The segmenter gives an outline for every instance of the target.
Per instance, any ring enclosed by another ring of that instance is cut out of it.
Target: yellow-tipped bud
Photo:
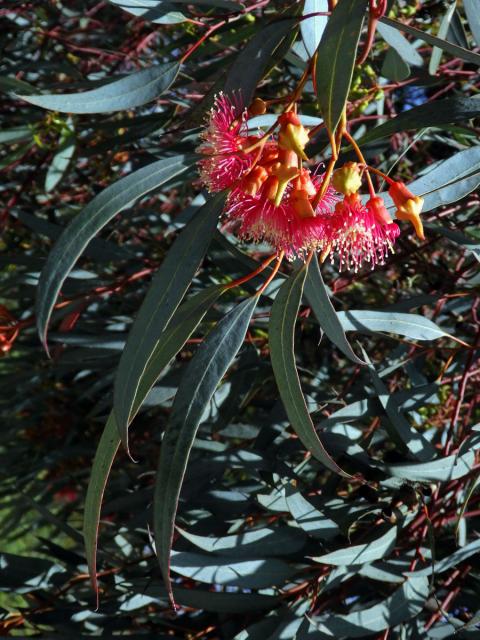
[[[307,191],[303,189],[299,189],[293,191],[290,197],[290,201],[294,209],[298,215],[302,218],[315,217],[315,213],[309,198],[309,195]]]
[[[397,207],[396,216],[399,220],[408,221],[412,224],[418,237],[422,240],[425,239],[422,222],[420,216],[424,203],[424,199],[411,193],[403,182],[394,182],[390,184],[389,193],[394,203]]]
[[[333,175],[332,182],[333,187],[339,192],[345,195],[350,196],[356,193],[360,189],[362,182],[361,171],[359,165],[355,162],[347,162],[340,168],[335,171]]]
[[[277,192],[275,198],[275,206],[279,206],[284,193],[287,186],[290,181],[298,176],[300,170],[296,167],[286,166],[280,163],[276,163],[272,168],[271,172],[278,180],[278,187]]]

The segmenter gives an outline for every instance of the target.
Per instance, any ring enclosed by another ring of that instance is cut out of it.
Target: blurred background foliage
[[[198,639],[419,638],[478,637],[480,520],[478,484],[479,408],[479,213],[480,155],[478,109],[472,100],[479,92],[480,7],[477,1],[400,0],[389,3],[387,17],[413,28],[403,34],[388,22],[381,23],[369,60],[355,70],[347,111],[352,130],[371,164],[417,186],[426,197],[426,242],[418,241],[405,225],[394,255],[375,271],[341,272],[327,261],[322,276],[356,353],[367,352],[372,367],[354,365],[323,334],[307,299],[303,300],[296,327],[296,360],[308,408],[329,452],[345,470],[369,482],[335,476],[309,455],[292,430],[279,397],[269,358],[268,315],[282,278],[276,278],[257,304],[242,350],[204,413],[182,490],[171,564],[178,611],[171,612],[150,535],[154,479],[163,431],[184,369],[203,337],[259,280],[223,295],[157,381],[130,431],[135,465],[120,449],[105,492],[99,539],[100,609],[89,581],[81,530],[85,497],[92,461],[111,405],[114,375],[129,329],[157,269],[180,230],[205,200],[194,166],[124,209],[92,241],[63,286],[48,338],[52,359],[47,359],[35,330],[34,301],[40,271],[57,236],[96,195],[120,178],[159,159],[194,152],[202,123],[216,92],[228,86],[274,101],[294,90],[322,27],[320,17],[298,18],[324,10],[322,1],[171,2],[144,0],[6,2],[0,5],[1,172],[0,349],[2,437],[0,443],[0,635],[75,638],[84,636]],[[116,112],[76,114],[41,109],[17,97],[43,93],[65,94],[94,89],[147,68],[176,61],[186,56],[176,79],[164,95]],[[245,246],[221,230],[215,234],[190,292],[244,276],[270,249],[261,245]],[[310,81],[301,99],[301,113],[315,118],[319,113]],[[310,144],[309,155],[322,162],[327,138],[320,132]],[[409,313],[418,326],[402,329],[398,313]],[[413,29],[441,40],[422,40]],[[355,159],[346,148],[340,162]]]

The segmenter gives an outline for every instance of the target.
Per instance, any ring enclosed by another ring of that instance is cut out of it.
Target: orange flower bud
[[[356,193],[360,189],[362,182],[361,171],[359,165],[355,162],[347,162],[340,168],[335,171],[333,175],[332,182],[333,187],[339,192],[345,195],[350,196]]]
[[[422,240],[425,239],[422,222],[420,218],[420,214],[423,207],[424,199],[411,193],[403,182],[393,182],[389,189],[389,194],[397,207],[395,214],[399,220],[408,221],[412,224],[418,237]]]
[[[308,133],[301,123],[297,115],[294,112],[290,111],[281,115],[278,119],[280,125],[280,129],[278,137],[278,144],[281,149],[293,151],[297,154],[296,155],[304,160],[308,159],[304,151],[305,146],[309,141]]]
[[[383,200],[380,196],[370,198],[366,204],[367,208],[372,212],[376,220],[380,223],[384,225],[392,224],[393,221],[389,213],[386,208]]]
[[[295,211],[301,218],[314,217],[315,213],[310,201],[308,191],[301,189],[295,189],[290,196],[290,200]]]
[[[278,190],[279,182],[278,178],[274,176],[270,176],[265,183],[264,191],[266,198],[272,202],[274,202],[276,198],[277,190]]]
[[[261,99],[257,97],[253,101],[248,109],[248,114],[251,116],[259,116],[265,114],[266,110],[266,103]]]
[[[254,196],[258,191],[262,185],[268,178],[268,173],[264,167],[260,166],[255,166],[250,172],[242,181],[240,187],[243,191],[249,195]]]

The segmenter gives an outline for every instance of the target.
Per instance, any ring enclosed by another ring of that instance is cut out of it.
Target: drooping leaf
[[[380,22],[377,26],[377,31],[383,38],[398,54],[407,65],[416,66],[422,66],[423,60],[421,56],[413,45],[396,29]]]
[[[329,540],[337,536],[340,532],[338,525],[315,507],[290,485],[286,486],[286,502],[289,510],[295,520],[300,527],[310,535],[321,540]]]
[[[465,12],[467,16],[469,26],[476,42],[477,46],[480,46],[480,5],[479,0],[463,0],[463,4]]]
[[[153,280],[131,329],[117,369],[114,388],[114,409],[120,437],[128,451],[128,427],[130,415],[140,380],[164,330],[190,284],[205,254],[223,207],[224,199],[223,194],[218,194],[200,209],[174,242]]]
[[[367,362],[370,375],[377,395],[389,419],[386,427],[393,439],[401,446],[407,449],[414,457],[422,462],[430,461],[435,456],[435,449],[431,443],[419,432],[415,430],[401,412],[395,399],[391,395],[369,359],[365,351],[362,348],[364,358]]]
[[[282,586],[284,582],[293,576],[295,572],[294,568],[282,560],[271,558],[264,558],[243,560],[239,559],[234,555],[230,556],[215,556],[211,554],[207,555],[185,552],[172,551],[171,570],[181,575],[204,583],[234,586],[252,589],[260,589],[275,586]]]
[[[312,620],[313,626],[319,631],[325,633],[327,637],[342,638],[340,637],[353,638],[368,636],[380,632],[390,627],[393,628],[417,615],[423,608],[429,592],[429,583],[426,577],[408,578],[402,586],[398,589],[388,598],[382,602],[367,609],[357,611],[344,615],[335,615],[329,614],[317,621],[317,619]]]
[[[328,21],[328,15],[309,15],[311,14],[328,13],[329,9],[329,5],[328,0],[305,0],[302,14],[303,18],[300,24],[300,28],[303,41],[306,50],[309,56],[313,57],[317,49]]]
[[[361,30],[368,3],[368,0],[339,0],[332,14],[329,19],[318,48],[315,77],[316,93],[322,114],[328,130],[333,134],[342,114],[349,93]]]
[[[162,444],[154,495],[154,527],[156,548],[162,573],[172,602],[173,596],[170,575],[170,556],[176,511],[182,483],[191,450],[202,415],[216,388],[242,344],[257,302],[257,297],[247,299],[224,316],[199,347],[183,375],[174,403]]]
[[[411,73],[410,66],[402,58],[395,49],[389,49],[384,60],[381,71],[381,75],[396,82],[400,82],[409,77]]]
[[[146,193],[158,187],[186,170],[189,165],[184,155],[160,160],[140,169],[111,185],[94,198],[66,228],[50,252],[38,284],[36,307],[37,327],[40,338],[45,348],[48,323],[60,289],[75,263],[93,237],[120,211]]]
[[[451,54],[455,57],[458,57],[465,61],[480,67],[480,55],[464,48],[432,35],[422,30],[392,19],[385,17],[380,19],[383,23],[405,32],[414,36],[433,46],[435,46]]]
[[[475,459],[475,455],[473,451],[469,451],[461,456],[455,455],[449,456],[423,463],[418,464],[384,464],[380,465],[385,472],[394,477],[419,482],[436,482],[440,481],[445,482],[463,477],[471,471]]]
[[[445,40],[449,29],[450,24],[456,8],[456,0],[450,4],[447,9],[440,24],[437,36],[440,40]],[[442,55],[442,51],[439,47],[435,46],[432,50],[429,66],[429,72],[431,75],[435,75],[439,67]]]
[[[434,127],[452,123],[465,121],[480,116],[480,99],[476,97],[469,98],[455,97],[423,104],[408,110],[369,131],[359,139],[358,143],[362,145],[382,138],[391,136],[395,133],[427,127]]]
[[[422,316],[413,314],[379,311],[374,310],[370,311],[364,310],[351,310],[346,312],[338,312],[337,314],[344,331],[356,331],[362,333],[379,332],[392,333],[405,336],[411,339],[420,340],[433,340],[450,336],[432,321]]]
[[[206,537],[193,534],[177,527],[181,535],[201,550],[222,555],[229,554],[238,557],[256,557],[286,555],[296,552],[305,545],[305,535],[297,529],[291,527],[271,528],[262,528],[237,534],[220,537]]]
[[[18,97],[32,104],[43,108],[66,113],[86,114],[95,113],[105,113],[133,108],[147,103],[158,97],[169,88],[178,74],[179,64],[175,62],[151,67],[106,84],[102,86],[85,92],[59,95],[54,94],[18,95]]]
[[[295,28],[295,21],[290,18],[273,22],[262,29],[251,39],[237,57],[229,70],[224,89],[225,94],[234,94],[238,91],[246,107],[250,104],[258,83],[262,78],[274,53],[288,34]]]
[[[442,559],[435,562],[435,574],[438,574],[456,566],[473,555],[479,553],[480,549],[480,539],[477,539],[461,548],[456,550],[450,555]],[[431,566],[412,572],[405,574],[413,577],[424,576],[430,576],[432,571]]]
[[[182,347],[198,325],[207,311],[223,291],[223,287],[211,287],[186,301],[174,315],[172,323],[166,330],[157,345],[140,380],[130,419],[133,419],[163,369]],[[84,520],[84,538],[90,575],[96,593],[98,594],[98,587],[96,579],[96,560],[99,520],[104,491],[113,462],[121,442],[114,414],[112,410],[105,426],[93,463],[85,501]]]
[[[288,279],[284,282],[279,291],[272,306],[269,328],[269,336],[270,352],[273,370],[282,401],[293,428],[304,445],[316,458],[330,470],[345,476],[347,475],[335,462],[327,452],[314,428],[301,388],[299,376],[296,368],[294,350],[294,331],[307,271],[307,266],[303,265]]]
[[[316,257],[314,257],[310,262],[305,283],[305,294],[310,305],[322,329],[331,341],[351,360],[357,364],[361,365],[365,364],[361,359],[357,357],[347,339],[344,330],[327,292]]]
[[[48,193],[54,190],[58,185],[66,172],[74,154],[76,146],[72,137],[68,137],[63,143],[53,157],[46,174],[45,183],[45,192]]]
[[[120,444],[115,418],[112,411],[107,421],[94,458],[89,483],[85,500],[83,533],[88,566],[92,585],[96,595],[98,604],[97,559],[97,545],[101,506],[106,485],[112,465]]]
[[[112,4],[117,6],[131,14],[153,23],[162,24],[176,24],[186,21],[185,15],[178,11],[176,6],[163,0],[108,0]]]
[[[397,527],[390,527],[383,533],[379,536],[370,536],[371,540],[363,544],[353,545],[340,549],[324,555],[312,558],[316,562],[340,566],[347,566],[367,564],[379,559],[385,558],[395,546],[397,535]]]

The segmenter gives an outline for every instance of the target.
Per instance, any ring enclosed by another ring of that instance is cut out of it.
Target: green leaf
[[[458,454],[419,464],[386,464],[377,465],[390,475],[394,477],[417,482],[445,482],[463,477],[471,472],[475,459],[475,455],[473,451],[469,451],[459,457]]]
[[[295,28],[296,21],[290,19],[273,22],[258,31],[236,58],[229,70],[224,90],[227,95],[236,92],[240,92],[244,104],[248,106],[253,98],[257,85],[262,78],[274,53],[284,40]]]
[[[312,15],[312,16],[302,20],[300,24],[300,28],[303,41],[306,50],[310,58],[314,55],[320,42],[328,21],[328,15]],[[305,0],[302,15],[306,16],[310,14],[321,13],[328,13],[329,9],[329,5],[328,0]]]
[[[464,8],[470,28],[475,40],[477,46],[480,46],[480,7],[479,0],[463,0],[463,4]]]
[[[75,152],[76,145],[73,137],[68,137],[63,143],[55,154],[47,171],[44,188],[46,193],[53,191],[59,184],[66,172],[73,156]]]
[[[385,17],[380,19],[382,23],[386,24],[416,37],[453,55],[475,65],[480,66],[480,55],[449,42],[436,37],[419,29],[410,26],[395,20]]]
[[[344,638],[353,638],[367,636],[380,632],[388,628],[393,628],[417,615],[422,610],[429,593],[429,580],[425,577],[417,577],[408,579],[388,598],[380,603],[369,608],[344,615],[335,615],[329,614],[318,621],[311,620],[317,630],[326,633],[327,637]]]
[[[117,6],[133,15],[157,24],[178,24],[188,19],[180,12],[172,9],[177,8],[174,4],[166,2],[163,0],[109,0],[110,3]]]
[[[272,307],[269,329],[269,338],[271,361],[276,381],[285,410],[293,428],[304,445],[319,461],[332,471],[346,477],[350,477],[338,466],[325,449],[313,425],[301,388],[300,381],[296,367],[294,352],[294,330],[308,267],[304,265],[282,284],[278,292]]]
[[[449,5],[441,22],[438,32],[437,37],[443,40],[446,38],[449,28],[449,26],[456,8],[456,0]],[[437,46],[433,47],[428,70],[431,75],[435,75],[441,62],[442,53],[442,49]]]
[[[162,371],[183,346],[200,322],[207,311],[224,289],[216,286],[201,292],[186,301],[174,315],[171,323],[165,331],[154,352],[140,381],[132,412],[130,417],[132,421],[150,390]],[[98,587],[96,579],[96,560],[98,531],[103,494],[114,459],[121,442],[113,410],[108,419],[98,447],[92,467],[85,503],[84,520],[84,538],[90,575],[95,590],[98,595]]]
[[[313,537],[322,540],[328,540],[337,536],[340,532],[338,525],[332,520],[317,509],[289,484],[286,487],[285,495],[286,503],[291,514],[299,526],[306,532]]]
[[[154,506],[154,527],[156,548],[163,576],[172,602],[173,596],[170,574],[170,555],[178,500],[191,449],[204,411],[216,388],[242,344],[257,302],[257,297],[247,299],[224,316],[199,347],[184,373],[177,392],[162,443],[159,465],[155,487]]]
[[[443,559],[435,562],[434,568],[435,570],[435,575],[441,573],[457,566],[462,562],[473,555],[478,553],[480,550],[480,539],[473,540],[474,541],[455,551],[450,555]],[[411,572],[405,574],[412,577],[426,576],[430,576],[432,572],[432,567],[426,567],[423,569]]]
[[[456,244],[473,253],[476,258],[480,261],[480,241],[476,239],[467,236],[457,231],[435,225],[428,224],[424,227],[429,231],[438,233]]]
[[[315,256],[307,267],[308,271],[305,286],[305,294],[310,305],[322,329],[330,340],[351,360],[357,364],[361,365],[365,364],[362,360],[357,357],[347,339],[341,323],[331,301],[324,283],[319,266],[318,261]]]
[[[36,106],[60,112],[81,114],[102,113],[130,109],[147,103],[155,99],[168,89],[175,79],[179,70],[179,63],[169,63],[162,65],[157,65],[129,75],[118,80],[111,81],[100,87],[85,92],[59,95],[53,94],[23,95],[18,94],[18,97]]]
[[[451,123],[468,120],[480,116],[480,98],[476,97],[471,98],[455,97],[424,104],[413,108],[370,130],[357,142],[361,145],[401,132],[426,127],[435,127]]]
[[[339,0],[327,24],[317,51],[317,58],[315,79],[316,92],[321,112],[328,130],[333,134],[339,121],[348,97],[353,74],[361,30],[368,3],[368,0]]]
[[[88,566],[93,588],[96,595],[98,608],[98,588],[96,562],[98,534],[100,518],[101,506],[106,485],[112,465],[120,444],[116,423],[112,412],[107,421],[98,446],[96,452],[92,467],[89,483],[85,500],[83,533]]]
[[[401,412],[397,402],[393,396],[389,394],[388,390],[374,368],[364,350],[362,349],[364,357],[368,364],[368,367],[376,393],[389,419],[386,427],[392,438],[401,446],[407,449],[414,457],[423,462],[431,460],[435,454],[435,448],[421,433],[416,431]]]
[[[282,586],[284,582],[294,575],[295,569],[282,560],[270,558],[264,558],[244,560],[238,559],[235,555],[222,557],[185,552],[172,551],[171,570],[183,576],[208,584],[226,585],[252,589],[260,589],[275,586]]]
[[[423,59],[416,49],[397,29],[379,22],[377,26],[377,31],[382,37],[399,55],[406,64],[413,66],[423,66]]]
[[[371,333],[382,332],[402,335],[415,340],[433,340],[450,336],[432,321],[422,316],[414,314],[390,312],[371,310],[351,310],[346,312],[339,312],[337,314],[344,331],[354,331],[362,333]]]
[[[384,60],[381,71],[381,75],[396,82],[401,82],[410,76],[411,71],[409,66],[402,58],[395,49],[389,49]]]
[[[306,538],[299,529],[284,526],[276,528],[262,528],[237,534],[220,537],[207,537],[193,534],[176,527],[182,536],[200,549],[209,553],[214,553],[222,555],[231,554],[237,557],[256,557],[286,555],[299,551],[304,546]]]
[[[63,283],[77,260],[91,240],[117,213],[145,194],[183,172],[190,166],[184,156],[177,156],[152,163],[119,180],[97,195],[66,228],[50,252],[47,261],[39,279],[36,304],[37,326],[40,338],[47,352],[46,338],[48,323],[55,303]]]
[[[153,280],[131,329],[117,369],[114,388],[114,409],[121,439],[128,452],[128,427],[130,415],[140,380],[164,330],[190,284],[205,254],[215,229],[224,204],[224,196],[222,192],[210,200],[200,209],[174,242]]]
[[[389,527],[382,535],[374,537],[370,536],[371,539],[366,543],[355,545],[350,545],[346,548],[340,549],[324,555],[312,558],[315,562],[340,566],[347,566],[367,564],[379,559],[385,558],[395,547],[397,535],[397,527]]]
[[[32,129],[28,126],[19,126],[8,129],[0,130],[0,144],[10,144],[20,142],[27,140],[32,140],[33,136]]]

